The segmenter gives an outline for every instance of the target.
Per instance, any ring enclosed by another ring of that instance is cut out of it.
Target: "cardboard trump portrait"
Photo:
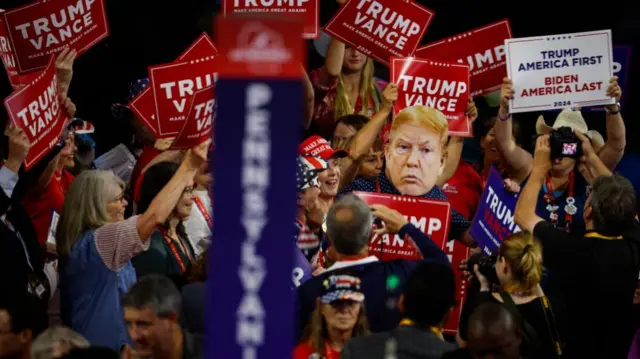
[[[389,140],[385,147],[385,157],[387,176],[396,189],[404,195],[415,196],[422,196],[431,190],[436,183],[437,178],[442,174],[446,155],[445,148],[448,136],[448,127],[447,120],[444,114],[437,110],[426,106],[415,106],[406,108],[398,113],[392,124],[389,136]]]

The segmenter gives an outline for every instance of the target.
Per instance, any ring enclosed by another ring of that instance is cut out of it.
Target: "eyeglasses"
[[[183,194],[187,194],[188,195],[193,193],[197,187],[197,183],[195,182],[190,186],[186,186],[183,191]]]

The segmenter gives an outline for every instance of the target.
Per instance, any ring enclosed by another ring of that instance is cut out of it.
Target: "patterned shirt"
[[[377,188],[379,185],[379,192],[381,193],[401,195],[401,194],[386,177],[384,167],[377,179],[367,179],[359,177],[355,180],[340,193],[343,194],[355,191],[378,193]],[[464,233],[470,226],[471,222],[463,217],[455,208],[452,208],[451,219],[449,234],[449,240],[461,238]],[[434,199],[438,200],[449,201],[446,196],[439,187],[434,186],[430,191],[420,197],[428,199]]]
[[[337,78],[334,83],[329,86],[324,85],[320,80],[320,69],[316,69],[310,73],[310,79],[314,88],[315,98],[313,121],[317,127],[317,134],[328,140],[332,138],[335,129],[334,104],[338,82]],[[388,83],[377,78],[375,81],[376,85],[381,92]],[[362,107],[362,102],[359,96],[354,107],[354,113],[359,113]],[[374,103],[370,103],[369,110],[367,114],[370,118],[374,113],[371,109]]]
[[[298,247],[310,263],[313,261],[314,257],[320,249],[321,239],[314,233],[313,233],[309,227],[298,219],[297,218],[295,222],[296,230],[296,234],[295,239]]]

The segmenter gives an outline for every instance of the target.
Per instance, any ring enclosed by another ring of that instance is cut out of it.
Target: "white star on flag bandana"
[[[307,188],[319,186],[318,175],[323,171],[328,168],[328,163],[320,157],[312,156],[297,156],[297,169],[296,176],[298,191],[302,191]]]

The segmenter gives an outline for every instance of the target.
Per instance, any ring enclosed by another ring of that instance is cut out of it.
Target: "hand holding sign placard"
[[[156,106],[152,86],[144,90],[130,102],[129,107],[134,113],[151,132],[155,138],[165,138],[175,136],[175,134],[168,134],[160,135],[158,125],[158,120],[156,114]],[[177,59],[176,62],[183,61],[197,60],[197,59],[215,56],[219,53],[211,39],[206,33],[202,33]]]
[[[472,133],[471,121],[466,117],[466,112],[469,95],[469,67],[465,65],[440,63],[425,59],[411,58],[391,58],[391,82],[398,84],[399,98],[395,105],[396,113],[407,107],[424,105],[441,111],[447,118],[449,125],[449,134],[453,136],[470,137]]]
[[[607,86],[613,74],[611,30],[525,38],[506,40],[508,76],[512,79],[515,87],[515,97],[511,100],[510,109],[512,113],[563,108],[612,104],[616,101],[606,95]]]
[[[24,163],[26,171],[30,169],[57,144],[66,126],[67,118],[61,106],[57,90],[57,78],[53,54],[46,69],[38,77],[25,87],[13,93],[5,99],[5,107],[14,126],[23,129],[31,143],[31,147]]]
[[[307,39],[315,39],[319,37],[319,12],[320,0],[224,0],[222,4],[223,16],[233,13],[243,13],[280,14],[297,18],[304,24],[304,30],[303,37]]]
[[[418,197],[400,196],[396,195],[362,192],[352,192],[370,205],[379,204],[398,211],[407,217],[408,221],[425,233],[441,248],[445,248],[447,242],[451,212],[451,207],[448,202],[433,200],[429,200]],[[411,239],[403,238],[396,234],[383,234],[379,235],[373,235],[369,244],[369,253],[375,255],[382,260],[388,261],[400,258],[411,260],[418,260],[423,257]]]
[[[507,74],[505,65],[506,61],[504,40],[513,37],[508,19],[497,22],[456,35],[427,45],[416,50],[415,56],[441,62],[469,65],[470,77],[470,96],[474,97],[488,93],[498,89],[503,79]]]
[[[411,0],[349,0],[326,25],[324,30],[327,34],[355,47],[361,52],[385,64],[389,64],[389,58],[393,56],[402,57],[412,56],[420,42],[435,13],[431,10]]]
[[[25,6],[10,10],[2,14],[7,28],[12,47],[15,52],[19,74],[44,68],[50,55],[55,54],[66,48],[71,48],[82,54],[98,42],[108,36],[109,32],[104,0],[58,0],[54,1],[35,1]]]
[[[520,228],[516,225],[514,219],[516,202],[519,195],[509,192],[505,187],[505,183],[499,172],[493,166],[490,170],[488,178],[469,232],[471,236],[483,252],[487,254],[496,254],[499,247],[503,240],[512,233],[519,232]]]
[[[203,58],[164,65],[153,66],[149,69],[152,89],[156,108],[156,114],[158,125],[158,134],[162,136],[177,135],[183,126],[188,110],[187,106],[197,91],[214,85],[216,76],[214,68],[214,56],[208,56]]]
[[[210,86],[195,93],[191,102],[189,111],[183,127],[180,132],[171,145],[171,149],[188,149],[194,147],[199,144],[206,141],[212,137],[212,129],[215,111],[215,87]]]

